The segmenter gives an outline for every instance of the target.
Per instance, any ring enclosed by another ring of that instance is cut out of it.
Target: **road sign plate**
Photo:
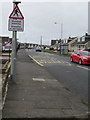
[[[24,31],[24,19],[9,19],[8,30],[11,31],[20,31],[18,32],[22,31],[20,32]]]
[[[24,18],[18,6],[16,4],[16,6],[12,12],[9,17],[11,19],[24,19]]]

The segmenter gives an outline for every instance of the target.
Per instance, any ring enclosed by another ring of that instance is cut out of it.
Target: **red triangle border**
[[[24,18],[18,6],[16,4],[16,6],[13,10],[9,17],[11,19],[24,19]],[[14,12],[16,8],[18,9],[20,14],[21,14],[22,17],[21,18],[15,17],[11,17]]]

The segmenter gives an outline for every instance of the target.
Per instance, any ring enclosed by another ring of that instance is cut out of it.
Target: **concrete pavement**
[[[88,110],[88,108],[82,100],[74,94],[69,91],[57,80],[52,76],[42,67],[38,65],[29,57],[25,51],[26,50],[20,50],[18,51],[17,60],[17,74],[16,72],[17,77],[16,84],[15,84],[10,81],[9,86],[6,102],[2,113],[3,118],[86,118],[84,119],[88,118],[87,114]]]

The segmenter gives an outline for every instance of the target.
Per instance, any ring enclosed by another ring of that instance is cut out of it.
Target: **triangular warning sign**
[[[9,18],[14,19],[24,19],[24,18],[18,6],[16,4],[16,6],[10,15]]]

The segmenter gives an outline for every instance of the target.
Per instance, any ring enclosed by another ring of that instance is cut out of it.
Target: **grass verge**
[[[43,52],[52,53],[50,54],[55,54],[57,52],[50,50],[43,50]]]
[[[56,52],[52,50],[43,50],[43,52],[51,53],[52,54],[56,54]],[[61,55],[60,53],[60,56],[72,56],[69,54],[65,54]]]
[[[66,54],[64,55],[59,55],[62,56],[72,56],[70,54]]]

